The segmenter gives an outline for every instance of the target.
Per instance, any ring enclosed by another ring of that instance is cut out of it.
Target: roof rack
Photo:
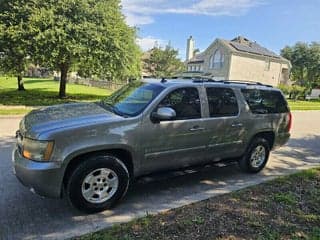
[[[256,85],[268,87],[274,88],[273,87],[272,85],[264,84],[260,82],[251,81],[247,80],[225,80],[225,83],[230,83],[241,84],[252,85]]]
[[[160,82],[162,83],[166,83],[167,82],[166,78],[163,77]]]
[[[265,84],[263,84],[259,82],[252,81],[240,80],[215,80],[211,78],[207,78],[205,77],[203,78],[195,79],[192,81],[196,83],[211,82],[219,83],[230,84],[238,84],[253,85],[257,85],[262,86],[269,87],[273,88],[273,86]]]

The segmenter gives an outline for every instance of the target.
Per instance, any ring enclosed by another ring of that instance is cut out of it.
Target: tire
[[[242,171],[249,173],[257,173],[261,171],[265,166],[267,163],[269,157],[270,151],[270,147],[268,142],[266,139],[259,137],[255,137],[251,142],[246,152],[243,157],[239,160],[239,166]]]
[[[96,213],[110,208],[116,204],[125,194],[128,188],[130,179],[128,170],[124,164],[117,157],[110,155],[106,155],[102,156],[92,156],[77,166],[71,174],[67,183],[66,190],[66,194],[70,203],[79,210],[88,213]]]

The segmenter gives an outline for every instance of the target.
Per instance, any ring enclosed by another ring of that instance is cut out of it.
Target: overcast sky
[[[316,41],[320,41],[320,0],[122,0],[123,13],[126,17],[127,23],[131,25],[139,28],[138,34],[139,36],[138,42],[142,49],[146,50],[154,46],[155,42],[159,45],[166,45],[169,41],[172,46],[180,51],[180,57],[184,60],[185,56],[186,40],[191,34],[196,39],[196,47],[203,51],[216,38],[231,39],[239,35],[244,36],[264,46],[277,53],[286,45],[292,45],[298,41],[303,41],[307,42]]]

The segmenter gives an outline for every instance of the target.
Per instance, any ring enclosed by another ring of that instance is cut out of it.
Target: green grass
[[[288,100],[289,105],[291,110],[320,110],[320,100],[315,100],[305,101],[299,100],[295,101],[291,100]]]
[[[30,112],[33,109],[28,108],[24,108],[12,109],[8,108],[10,109],[0,109],[0,115],[24,115]]]
[[[0,105],[11,106],[17,105],[32,106],[45,106],[64,103],[83,101],[96,101],[101,99],[105,97],[111,93],[111,90],[102,89],[98,88],[79,85],[71,84],[67,84],[67,98],[63,99],[58,99],[59,82],[55,81],[51,79],[34,79],[26,78],[24,79],[26,91],[17,91],[17,79],[10,77],[0,77]],[[7,112],[11,114],[15,112],[24,113],[24,110],[14,110],[5,108],[8,110],[2,110],[3,115]]]
[[[274,194],[273,199],[274,200],[279,203],[282,203],[288,205],[293,205],[297,204],[297,201],[296,196],[289,192],[290,193],[278,193]]]

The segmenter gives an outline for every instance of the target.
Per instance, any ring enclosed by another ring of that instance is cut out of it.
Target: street
[[[65,239],[101,229],[116,223],[126,222],[138,217],[167,210],[171,208],[176,208],[187,204],[263,182],[281,175],[286,175],[302,169],[320,165],[320,111],[295,111],[293,115],[293,126],[291,139],[287,145],[273,152],[270,157],[267,167],[261,173],[254,175],[241,173],[236,165],[226,166],[212,166],[200,169],[191,169],[146,177],[139,180],[131,186],[127,195],[114,209],[92,215],[85,215],[70,207],[66,200],[46,199],[33,194],[18,182],[12,171],[11,154],[14,142],[14,135],[21,117],[0,117],[0,240],[9,239]]]

